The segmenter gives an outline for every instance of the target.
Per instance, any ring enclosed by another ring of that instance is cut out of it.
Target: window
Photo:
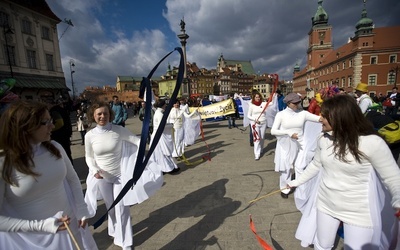
[[[370,64],[377,64],[377,57],[375,56],[371,56],[370,60]]]
[[[368,85],[373,86],[373,85],[377,85],[376,81],[377,79],[377,75],[375,74],[370,74],[368,77]]]
[[[3,27],[8,27],[9,25],[9,15],[6,13],[2,11],[0,11],[0,26]]]
[[[51,40],[50,37],[50,29],[48,27],[42,26],[42,39]]]
[[[351,58],[349,61],[349,67],[352,67],[353,65],[353,60]]]
[[[352,87],[352,77],[348,77],[348,87]]]
[[[345,69],[345,61],[343,61],[342,64],[342,69]]]
[[[47,70],[51,71],[55,71],[54,70],[53,55],[50,54],[46,54],[46,60],[47,66]]]
[[[341,78],[341,86],[340,84],[341,87],[345,87],[345,78],[343,78],[345,77]]]
[[[15,47],[13,46],[8,46],[4,45],[4,49],[6,61],[8,65],[16,66],[16,64],[15,57],[16,59],[15,51]]]
[[[389,63],[396,63],[397,61],[397,56],[395,55],[390,55],[389,58]]]
[[[336,71],[339,71],[340,67],[339,69],[339,64],[337,64],[336,69]]]
[[[37,68],[36,61],[36,52],[32,50],[27,50],[28,66],[30,68],[35,69]]]
[[[394,84],[395,80],[395,72],[389,72],[387,76],[387,85],[391,85]]]
[[[30,21],[27,19],[23,19],[22,22],[22,31],[23,33],[32,34],[32,29],[31,25],[32,26]]]

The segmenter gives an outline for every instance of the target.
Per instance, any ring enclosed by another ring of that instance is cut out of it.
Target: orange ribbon
[[[262,247],[265,250],[275,250],[269,245],[259,236],[258,235],[255,228],[251,215],[250,216],[250,228],[255,235],[259,243]]]

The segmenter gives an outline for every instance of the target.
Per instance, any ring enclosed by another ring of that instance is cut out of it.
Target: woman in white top
[[[274,161],[275,165],[275,171],[280,173],[280,186],[282,198],[288,198],[289,191],[291,190],[286,188],[287,184],[291,177],[291,172],[294,166],[295,161],[300,149],[304,148],[303,135],[303,130],[305,122],[308,121],[319,122],[320,117],[303,110],[299,110],[299,106],[301,102],[301,99],[299,95],[295,93],[290,93],[282,100],[287,104],[287,108],[277,113],[271,130],[271,134],[277,136],[277,142]],[[295,172],[300,173],[303,169],[299,169]],[[320,133],[320,131],[315,131],[315,133]]]
[[[81,145],[84,145],[84,140],[87,128],[88,128],[87,118],[86,113],[81,109],[83,108],[78,108],[77,111],[77,119],[76,123],[77,129],[79,132],[81,136]]]
[[[180,101],[177,100],[170,112],[168,119],[169,121],[173,126],[173,134],[174,138],[173,143],[173,148],[172,157],[174,157],[178,159],[176,160],[181,160],[181,158],[184,152],[184,133],[183,122],[185,110],[180,109]]]
[[[262,102],[261,94],[255,93],[252,97],[251,103],[249,104],[247,116],[249,120],[253,135],[254,148],[254,152],[255,160],[258,161],[262,153],[264,145],[264,140],[265,132],[267,125],[267,119],[266,114],[264,109],[266,104]]]
[[[303,174],[287,184],[290,188],[301,185],[320,173],[320,180],[316,198],[317,213],[316,238],[313,245],[317,249],[332,249],[334,242],[340,221],[344,222],[344,239],[345,249],[389,249],[384,242],[384,233],[390,230],[393,223],[399,223],[393,215],[396,211],[399,219],[400,203],[400,171],[387,145],[383,139],[375,134],[373,127],[363,115],[354,98],[347,95],[338,95],[325,101],[322,105],[321,111],[323,130],[326,134],[320,138],[313,161],[308,165]],[[381,211],[383,206],[382,201],[385,197],[381,184],[378,179],[382,181],[392,196],[391,206],[395,209],[386,213]],[[384,220],[386,224],[381,221],[382,216],[386,216]],[[389,235],[386,244],[391,240]],[[392,221],[389,225],[387,218]]]
[[[174,145],[173,144],[172,133],[172,129],[173,125],[170,123],[166,123],[165,127],[163,128],[163,132],[160,138],[152,155],[151,154],[151,159],[159,165],[160,165],[164,173],[174,173],[179,171],[180,169],[173,160],[172,155]],[[156,133],[160,125],[164,112],[166,105],[165,100],[161,99],[155,103],[156,108],[157,108],[154,114],[153,119],[153,125],[154,129],[151,138],[150,145],[152,144]]]
[[[89,169],[87,184],[90,185],[89,181],[93,176],[96,180],[96,184],[102,198],[103,198],[107,208],[109,208],[123,187],[121,172],[121,162],[123,146],[123,141],[127,141],[137,146],[139,145],[140,139],[127,129],[121,126],[112,124],[114,114],[110,106],[106,103],[101,102],[92,104],[89,110],[88,115],[89,122],[96,122],[97,126],[85,134],[85,159]],[[109,211],[108,218],[108,234],[114,238],[114,244],[120,246],[124,249],[131,249],[133,242],[132,235],[133,237],[130,212],[130,208],[121,201],[113,209]],[[91,194],[87,193],[85,198],[88,202]]]
[[[66,230],[64,223],[68,224],[77,243],[81,249],[97,249],[96,245],[90,232],[86,226],[89,213],[83,197],[80,181],[70,161],[61,145],[49,139],[54,126],[46,104],[30,101],[16,101],[10,105],[2,115],[0,121],[0,168],[2,174],[0,180],[0,249],[61,249],[65,250],[76,249],[73,240]]]

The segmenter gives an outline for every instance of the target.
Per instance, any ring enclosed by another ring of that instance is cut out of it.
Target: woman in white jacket
[[[308,165],[303,174],[287,184],[291,187],[296,187],[305,183],[319,173],[320,179],[317,191],[316,202],[317,213],[316,222],[316,237],[313,243],[316,249],[332,249],[340,221],[344,223],[344,239],[345,249],[396,249],[389,246],[393,237],[389,234],[394,223],[400,222],[393,216],[394,212],[400,219],[400,171],[385,141],[376,134],[372,126],[362,113],[355,100],[347,95],[339,95],[324,101],[321,108],[322,128],[325,134],[320,137],[313,161]],[[394,209],[384,210],[385,190],[382,186],[381,181],[385,186],[392,196],[391,205]]]

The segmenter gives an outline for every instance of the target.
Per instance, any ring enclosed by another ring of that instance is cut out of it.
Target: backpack
[[[384,126],[378,130],[378,132],[385,140],[388,144],[392,144],[400,142],[400,120],[395,120],[395,121]]]

